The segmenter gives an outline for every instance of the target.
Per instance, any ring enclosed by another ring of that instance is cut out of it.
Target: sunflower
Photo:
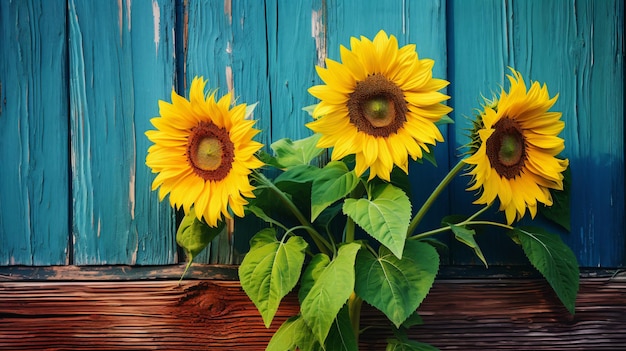
[[[319,76],[325,84],[311,87],[309,93],[321,100],[313,112],[314,121],[307,124],[308,128],[322,135],[317,146],[323,148],[333,147],[331,158],[336,161],[350,154],[355,154],[355,171],[359,177],[369,168],[369,179],[376,177],[389,181],[394,164],[408,174],[408,154],[415,160],[421,158],[424,151],[428,152],[428,146],[444,140],[435,123],[452,109],[441,103],[450,97],[437,91],[449,85],[448,81],[432,78],[433,59],[419,59],[414,45],[399,46],[396,38],[380,31],[372,41],[363,36],[359,39],[352,37],[350,43],[351,49],[340,46],[341,63],[326,58],[326,68],[316,67]]]
[[[546,86],[534,81],[528,91],[520,73],[512,69],[512,75],[507,76],[510,82],[509,92],[502,91],[497,102],[486,104],[481,112],[471,136],[474,146],[479,145],[473,154],[463,161],[471,166],[468,174],[472,176],[468,191],[483,189],[475,204],[491,204],[497,196],[501,204],[499,210],[504,211],[509,225],[523,217],[527,207],[533,219],[537,211],[538,201],[550,207],[553,202],[549,189],[563,190],[563,173],[569,165],[568,160],[555,157],[564,149],[564,140],[556,136],[564,129],[564,122],[560,120],[561,112],[548,112],[559,96],[550,97]]]
[[[227,218],[232,218],[230,211],[241,217],[244,212],[243,206],[248,203],[244,197],[253,197],[253,187],[249,182],[249,173],[264,164],[255,157],[255,152],[261,148],[262,144],[251,140],[259,131],[253,128],[254,121],[245,119],[246,105],[240,104],[230,108],[232,94],[227,94],[217,101],[214,92],[206,96],[204,92],[206,81],[201,77],[195,77],[191,84],[189,101],[172,91],[172,103],[159,101],[160,117],[153,118],[151,122],[157,130],[146,131],[146,135],[154,144],[149,148],[146,163],[157,175],[152,184],[152,190],[159,188],[159,195],[161,202],[168,193],[171,206],[177,208],[183,207],[186,214],[194,206],[197,217],[204,220],[211,226],[216,227],[223,214]]]

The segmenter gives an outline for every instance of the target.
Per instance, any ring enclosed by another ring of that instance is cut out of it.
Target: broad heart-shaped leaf
[[[182,247],[187,257],[188,262],[181,278],[182,279],[191,265],[194,258],[208,246],[212,240],[224,230],[225,226],[224,220],[219,222],[217,227],[211,227],[196,217],[195,210],[193,206],[188,214],[185,215],[178,228],[176,235],[176,241],[179,246]]]
[[[483,262],[486,267],[488,267],[486,260],[480,248],[476,242],[474,237],[476,233],[473,229],[469,229],[462,226],[452,225],[454,224],[449,224],[452,231],[455,235],[455,238],[462,243],[473,249],[477,257]]]
[[[323,344],[335,318],[354,290],[355,276],[354,270],[355,258],[361,246],[360,244],[353,242],[344,245],[339,248],[337,256],[329,263],[319,275],[315,282],[301,304],[301,314],[311,329],[314,335],[321,344]]]
[[[365,301],[381,311],[398,327],[410,316],[412,315],[429,292],[439,268],[439,256],[434,248],[428,244],[412,240],[407,240],[403,256],[400,260],[385,247],[380,246],[378,258],[367,250],[361,250],[357,256],[356,263],[356,274],[355,293]]]
[[[407,195],[401,190],[390,184],[386,184],[376,188],[371,199],[346,199],[343,208],[343,212],[351,218],[370,235],[391,250],[398,258],[402,257],[407,232],[411,217],[411,204]]]
[[[579,267],[575,255],[567,245],[563,242],[559,236],[548,232],[541,228],[531,227],[523,227],[519,228],[514,228],[510,235],[521,244],[524,252],[533,266],[542,274],[551,286],[570,313],[574,314],[576,297],[579,287]]]
[[[303,238],[296,236],[289,237],[286,243],[276,239],[276,231],[272,228],[265,228],[257,233],[251,240],[250,249],[239,268],[239,275],[242,287],[259,311],[264,321],[266,327],[269,327],[283,297],[292,290],[298,281],[304,260],[307,243]]]
[[[333,203],[349,194],[359,183],[359,179],[354,172],[349,170],[345,163],[338,161],[332,161],[325,166],[317,175],[312,184],[311,197],[311,221],[314,221],[323,210]]]
[[[292,351],[298,348],[301,350],[321,351],[323,349],[318,345],[320,345],[314,337],[311,330],[302,317],[299,315],[290,318],[282,324],[280,328],[275,333],[266,348],[266,351]]]
[[[571,231],[570,222],[570,203],[571,181],[571,171],[569,166],[563,173],[564,178],[563,181],[563,185],[564,189],[562,191],[550,189],[550,191],[553,201],[553,205],[548,207],[542,205],[538,206],[539,212],[544,216],[550,220],[566,229],[567,231]]]
[[[269,145],[275,154],[275,159],[283,168],[287,168],[299,165],[307,165],[324,150],[316,146],[322,134],[313,134],[312,136],[294,141],[287,138],[281,139]]]

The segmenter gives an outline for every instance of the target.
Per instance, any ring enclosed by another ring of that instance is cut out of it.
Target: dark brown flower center
[[[523,169],[526,158],[525,142],[522,130],[519,124],[515,121],[506,117],[497,122],[494,126],[495,130],[486,142],[486,152],[492,166],[500,176],[511,179],[519,175]]]
[[[218,127],[211,122],[201,122],[191,130],[187,145],[187,158],[188,162],[195,174],[207,181],[211,180],[216,181],[224,179],[228,174],[232,167],[232,163],[234,159],[234,146],[226,129]]]
[[[360,131],[375,136],[386,137],[398,131],[406,121],[406,115],[408,108],[402,90],[394,83],[381,74],[374,74],[369,76],[364,80],[357,83],[354,92],[350,94],[347,105],[349,113],[350,120],[356,127]]]

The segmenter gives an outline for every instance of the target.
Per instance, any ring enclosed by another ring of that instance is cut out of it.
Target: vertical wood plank
[[[225,1],[193,1],[188,3],[185,12],[186,49],[184,77],[186,81],[185,90],[181,95],[188,96],[188,85],[195,76],[204,76],[208,81],[208,89],[219,89],[218,96],[222,96],[228,92],[232,92],[237,104],[244,103],[249,105],[259,102],[252,117],[257,121],[255,128],[262,130],[257,140],[267,145],[271,142],[272,109],[269,87],[266,34],[265,4],[261,1]],[[223,234],[215,239],[212,245],[195,258],[193,262],[216,263],[233,263],[233,238]],[[235,235],[245,237],[240,239],[246,242],[253,234],[255,228],[250,228],[238,220]]]
[[[68,229],[69,225],[68,115],[67,52],[65,21],[66,6],[63,0],[45,1],[0,1],[0,161],[2,169],[0,173],[0,265],[58,265],[68,263]]]
[[[74,263],[81,265],[90,264],[162,264],[175,262],[176,252],[173,234],[173,213],[166,203],[159,203],[157,194],[149,190],[153,178],[144,163],[148,142],[144,134],[151,126],[148,119],[158,115],[157,99],[166,99],[170,93],[175,79],[174,41],[175,4],[173,0],[132,2],[128,0],[116,2],[71,1],[69,5],[70,70],[72,150],[73,220]]]
[[[308,136],[313,133],[303,125],[312,119],[301,109],[318,101],[306,91],[311,86],[320,82],[315,71],[315,66],[325,57],[326,48],[324,44],[324,26],[323,21],[325,9],[321,0],[292,1],[268,0],[266,4],[267,28],[267,54],[268,58],[271,113],[271,140],[275,141],[285,137],[294,140]]]
[[[565,138],[566,148],[562,156],[569,158],[572,171],[572,233],[562,235],[576,253],[582,266],[595,267],[616,267],[624,264],[624,158],[623,59],[624,55],[623,18],[623,1],[582,1],[574,2],[512,1],[504,3],[494,1],[489,7],[482,1],[457,1],[452,1],[453,39],[452,63],[454,84],[452,88],[457,124],[457,144],[462,145],[467,141],[457,123],[470,124],[458,118],[461,113],[470,115],[472,108],[478,107],[476,91],[488,97],[503,83],[507,65],[516,68],[526,79],[546,83],[552,95],[559,93],[559,99],[552,110],[562,112],[566,127],[561,136]],[[492,240],[488,244],[493,248],[485,254],[502,263],[516,262],[509,255],[513,250],[508,243]],[[459,194],[464,184],[456,188],[455,194]]]

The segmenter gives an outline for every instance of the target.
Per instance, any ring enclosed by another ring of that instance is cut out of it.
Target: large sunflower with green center
[[[239,216],[243,216],[247,197],[253,197],[253,188],[248,177],[252,170],[263,165],[254,155],[263,145],[251,139],[260,131],[253,128],[254,121],[245,119],[246,105],[242,103],[231,108],[231,95],[227,94],[217,101],[214,92],[206,96],[205,91],[206,80],[196,77],[191,84],[189,101],[172,91],[172,104],[159,100],[160,116],[150,120],[157,130],[146,131],[146,135],[154,144],[149,148],[146,163],[157,175],[152,184],[152,190],[159,188],[160,201],[169,193],[170,204],[176,208],[182,207],[187,214],[194,205],[196,216],[206,221],[208,225],[215,227],[223,216],[231,218],[230,211]]]
[[[450,97],[437,91],[449,85],[448,81],[432,78],[433,59],[418,59],[414,44],[399,48],[396,38],[380,31],[372,41],[365,37],[350,39],[351,50],[340,46],[341,63],[326,58],[326,68],[316,67],[318,74],[325,84],[311,87],[309,93],[321,100],[313,111],[314,121],[307,124],[310,129],[322,135],[317,147],[332,148],[332,160],[338,160],[352,154],[356,157],[355,172],[360,176],[369,168],[369,179],[376,177],[390,181],[390,173],[395,165],[408,174],[408,155],[414,160],[421,158],[424,151],[428,151],[428,145],[443,141],[443,137],[435,123],[452,109],[441,103]]]
[[[472,142],[475,152],[463,161],[471,166],[469,173],[473,177],[468,190],[481,190],[480,197],[473,203],[480,204],[491,204],[497,196],[500,202],[500,210],[505,212],[508,225],[522,218],[527,207],[533,219],[537,211],[537,202],[550,206],[553,202],[550,189],[563,190],[563,173],[568,166],[568,160],[555,157],[564,149],[564,140],[557,136],[564,129],[564,122],[560,120],[561,113],[548,111],[556,102],[558,95],[550,99],[546,85],[541,86],[538,82],[534,82],[528,90],[520,73],[512,69],[512,75],[507,76],[510,82],[509,92],[502,91],[498,100],[485,106],[472,132]]]

